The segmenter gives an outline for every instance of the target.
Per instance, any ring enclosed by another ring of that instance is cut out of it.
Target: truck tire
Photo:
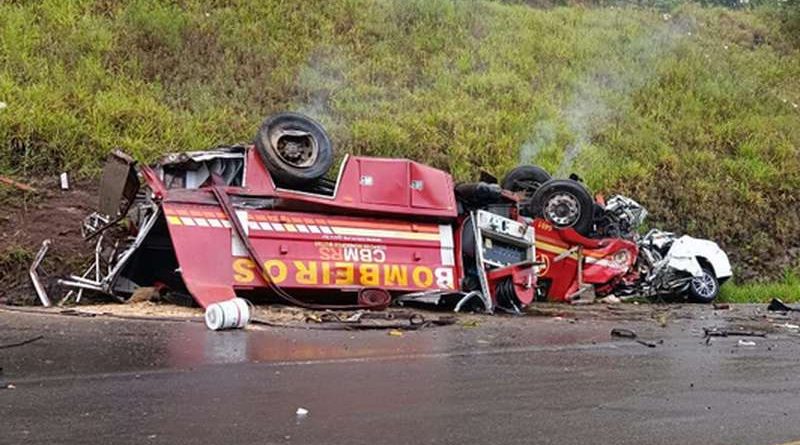
[[[557,228],[572,228],[582,235],[588,237],[592,232],[594,204],[590,194],[582,184],[576,181],[564,179],[554,179],[546,182],[539,187],[532,197],[528,206],[528,213],[533,217],[541,217]]]
[[[524,216],[532,217],[528,211],[530,198],[541,185],[551,179],[550,174],[540,167],[531,165],[523,165],[514,168],[506,174],[501,183],[502,188],[522,195],[520,213]]]
[[[706,266],[702,267],[703,274],[699,277],[692,278],[689,285],[688,294],[689,300],[696,303],[709,304],[719,295],[720,289],[720,284],[713,270]]]
[[[320,124],[308,117],[298,113],[287,112],[274,115],[266,119],[262,124],[255,138],[255,146],[261,158],[277,186],[294,187],[302,187],[319,179],[327,173],[333,162],[334,157],[333,148],[328,135]]]
[[[540,185],[552,179],[550,174],[540,167],[531,165],[523,165],[514,168],[502,179],[501,186],[505,189],[514,192],[521,192],[526,193],[530,197]]]

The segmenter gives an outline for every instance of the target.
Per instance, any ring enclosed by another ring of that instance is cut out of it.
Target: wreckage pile
[[[392,304],[431,304],[469,311],[517,313],[535,300],[586,302],[598,296],[644,297],[685,296],[697,302],[712,302],[732,272],[727,257],[714,242],[654,230],[641,237],[637,231],[647,213],[637,202],[622,196],[594,200],[579,178],[553,179],[539,167],[523,166],[511,171],[501,183],[487,175],[481,182],[454,185],[450,174],[410,160],[345,156],[335,181],[325,178],[335,158],[329,138],[319,123],[296,113],[282,113],[264,121],[252,145],[219,147],[212,150],[169,155],[153,166],[140,165],[122,152],[113,152],[102,174],[100,207],[83,220],[82,236],[94,244],[94,262],[84,272],[58,281],[69,290],[59,302],[79,301],[87,290],[125,301],[142,289],[190,298],[207,309],[206,321],[210,328],[242,327],[251,311],[242,297],[264,297],[307,308],[377,310]],[[41,303],[51,305],[51,298],[37,271],[51,244],[46,240],[29,271]]]

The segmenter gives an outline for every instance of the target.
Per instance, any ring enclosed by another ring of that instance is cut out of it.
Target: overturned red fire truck
[[[612,293],[646,296],[683,295],[697,302],[711,302],[732,271],[726,255],[714,242],[654,230],[642,237],[636,232],[647,213],[637,202],[621,196],[593,199],[579,178],[554,179],[538,166],[522,166],[510,171],[500,184],[487,174],[481,182],[455,184],[448,173],[410,160],[344,156],[334,179],[327,177],[334,161],[333,147],[323,128],[310,118],[294,113],[284,113],[265,119],[252,145],[225,146],[210,150],[169,155],[151,167],[138,164],[122,152],[113,153],[103,172],[99,209],[83,221],[83,237],[95,242],[95,260],[84,273],[59,280],[59,284],[72,289],[64,298],[80,298],[86,289],[125,301],[141,287],[190,298],[203,307],[239,296],[274,298],[307,308],[381,308],[393,301],[431,303],[465,310],[518,312],[534,300],[574,301]],[[37,276],[37,266],[48,249],[46,243],[31,268],[31,277],[42,304],[50,305],[49,294]]]
[[[319,123],[296,113],[282,113],[264,121],[253,145],[220,147],[216,149],[168,156],[153,167],[140,165],[120,152],[113,154],[104,171],[100,209],[84,222],[84,236],[96,239],[96,262],[84,274],[61,280],[61,285],[101,292],[124,300],[140,287],[154,287],[188,295],[203,307],[241,295],[262,295],[313,308],[331,307],[370,308],[385,305],[399,296],[452,302],[460,308],[490,312],[499,309],[516,312],[533,300],[536,280],[535,265],[534,228],[518,215],[516,196],[491,183],[455,184],[448,173],[410,160],[344,156],[335,179],[325,177],[335,158],[330,141]],[[111,234],[124,221],[130,222],[125,241]]]

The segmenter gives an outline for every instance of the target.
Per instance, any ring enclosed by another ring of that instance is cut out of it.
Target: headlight
[[[614,253],[612,259],[612,263],[617,267],[622,268],[626,268],[630,265],[631,257],[631,253],[627,250],[623,249]]]

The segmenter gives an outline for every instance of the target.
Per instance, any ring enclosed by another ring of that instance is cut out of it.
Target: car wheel
[[[688,292],[689,300],[698,303],[711,303],[719,295],[720,289],[720,284],[713,271],[709,268],[703,266],[701,275],[693,278],[690,282]]]
[[[558,228],[572,228],[585,237],[590,235],[592,228],[594,203],[589,193],[582,184],[572,180],[550,180],[541,185],[534,194],[529,202],[529,214],[534,217],[541,217],[549,223]]]
[[[255,146],[261,158],[278,186],[301,187],[317,180],[327,173],[333,162],[334,155],[332,145],[326,132],[320,124],[308,117],[301,114],[287,112],[268,117],[262,124],[255,138]]]

